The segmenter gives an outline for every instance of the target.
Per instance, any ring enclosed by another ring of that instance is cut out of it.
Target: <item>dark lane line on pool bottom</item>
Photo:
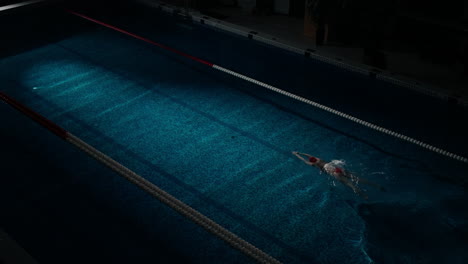
[[[264,44],[254,43],[238,36],[193,23],[195,30],[176,30],[173,21],[177,19],[161,11],[161,16],[149,16],[151,12],[137,6],[132,6],[134,14],[144,14],[142,19],[137,21],[130,20],[126,17],[116,17],[111,14],[94,14],[144,36],[156,36],[167,45],[204,58],[228,68],[247,75],[278,87],[287,87],[294,93],[307,97],[314,95],[322,96],[321,103],[341,110],[363,119],[386,127],[395,129],[402,133],[424,141],[435,142],[434,145],[446,148],[446,141],[450,142],[450,148],[463,155],[465,150],[460,147],[460,142],[468,143],[462,133],[458,132],[460,129],[458,124],[445,116],[464,116],[456,109],[452,109],[437,98],[432,98],[407,89],[347,71],[325,63],[308,60],[304,60],[301,56],[273,47]],[[451,136],[445,139],[441,139],[440,135],[445,133],[447,127],[454,129]],[[318,90],[304,91],[305,87],[319,84],[323,88]],[[272,65],[284,65],[288,66],[276,68]],[[310,68],[307,73],[301,66]],[[468,113],[468,109],[463,112],[465,117]],[[384,124],[381,116],[386,115]],[[234,49],[238,52],[226,52]],[[168,34],[173,31],[178,34]],[[370,97],[369,94],[379,95]],[[276,83],[277,78],[282,80]],[[261,74],[257,76],[256,70]],[[379,94],[385,91],[383,96]],[[397,108],[394,102],[398,102]]]
[[[302,261],[308,263],[315,263],[315,260],[310,256],[290,246],[262,229],[253,223],[246,220],[241,216],[220,204],[213,199],[207,196],[195,188],[178,179],[134,152],[127,146],[120,144],[93,127],[74,117],[72,112],[70,113],[41,97],[34,95],[34,101],[38,102],[40,101],[47,105],[49,109],[56,109],[54,112],[64,113],[62,117],[79,125],[85,132],[96,136],[86,136],[94,138],[96,142],[104,142],[123,153],[119,158],[129,157],[148,168],[144,171],[149,171],[154,172],[187,191],[205,204],[215,208],[218,211],[223,212],[224,215],[235,220],[233,226],[239,223],[248,228],[248,230],[260,235],[265,238],[270,242],[272,242],[291,253]],[[170,192],[171,185],[162,186],[159,181],[157,185],[162,187],[170,193],[190,205],[192,203],[185,201],[175,194]],[[133,166],[124,162],[122,163],[130,168],[139,166],[137,165]],[[211,219],[216,220],[216,215],[208,215]],[[257,237],[248,232],[250,238],[255,238]],[[287,258],[291,258],[291,256],[281,256],[281,259]],[[114,157],[113,153],[107,153],[109,156]],[[75,134],[79,135],[81,134],[78,130]],[[205,211],[195,208],[202,212]],[[100,148],[97,144],[95,147]],[[142,175],[146,175],[144,172]]]
[[[3,172],[11,177],[4,177],[0,186],[1,208],[5,215],[0,219],[0,223],[29,252],[41,262],[57,263],[64,259],[69,263],[82,263],[90,260],[115,263],[136,261],[140,263],[168,262],[178,260],[184,262],[195,259],[204,264],[211,258],[204,253],[200,254],[195,246],[177,250],[176,236],[186,241],[193,233],[209,237],[193,239],[207,242],[208,251],[224,249],[223,254],[249,262],[244,255],[188,220],[178,215],[174,211],[158,201],[148,204],[148,195],[112,171],[84,153],[76,149],[3,103],[0,111],[7,114],[5,121],[13,130],[2,130],[2,135],[9,140],[4,145],[6,152],[0,152],[3,161],[7,162]],[[185,225],[171,232],[170,222],[161,215],[173,218],[177,223]],[[141,223],[151,221],[151,230],[144,229]],[[131,210],[138,211],[140,215],[132,215]],[[147,213],[145,208],[151,208],[153,213]],[[155,228],[156,222],[164,225]],[[142,221],[140,216],[148,220]],[[204,244],[198,241],[196,245]],[[237,263],[234,258],[232,263]]]
[[[375,149],[380,152],[407,162],[408,166],[413,166],[415,161],[421,165],[416,168],[423,170],[428,167],[424,162],[387,151],[377,145],[357,136],[335,128],[321,121],[315,120],[303,114],[289,108],[288,107],[293,105],[297,106],[297,102],[292,99],[274,93],[263,89],[252,84],[209,69],[196,67],[185,59],[176,58],[177,63],[203,75],[208,75],[212,79],[217,81],[230,89],[235,90],[254,98],[259,101],[269,104],[282,111],[302,119],[320,126],[328,130],[347,137],[360,142]],[[112,65],[107,65],[102,62],[99,62],[81,52],[65,46],[61,44],[56,43],[56,45],[69,52],[81,58],[131,81],[172,100],[174,102],[202,115],[211,120],[230,129],[278,152],[287,158],[291,158],[290,150],[282,149],[264,140],[227,123],[184,102],[160,91],[156,91],[141,79],[127,72],[112,69]],[[269,97],[283,98],[289,103],[283,104],[279,103],[261,96],[266,95]],[[146,49],[159,55],[160,53],[151,48]],[[260,95],[255,95],[250,88],[257,90]],[[316,111],[313,107],[305,105],[306,108],[311,108]],[[175,59],[168,55],[167,59]]]

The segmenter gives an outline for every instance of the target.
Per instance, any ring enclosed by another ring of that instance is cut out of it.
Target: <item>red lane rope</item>
[[[60,137],[110,168],[143,190],[147,192],[185,217],[204,228],[237,249],[261,263],[282,264],[277,260],[252,244],[233,233],[193,208],[179,200],[162,189],[108,156],[52,122],[0,91],[0,100],[5,102],[18,110]]]
[[[58,136],[63,139],[66,139],[68,135],[67,131],[41,115],[37,113],[11,97],[0,91],[0,99],[5,102],[32,119]]]
[[[211,67],[215,64],[209,62],[190,55],[180,51],[161,44],[148,39],[119,28],[103,22],[84,15],[71,10],[65,9],[67,12],[72,14],[103,26],[109,28],[127,35],[143,41],[153,45],[172,52],[191,59],[209,66]]]
[[[468,158],[463,157],[458,155],[436,147],[415,139],[393,131],[362,120],[355,117],[318,103],[283,90],[236,72],[214,64],[200,59],[177,50],[155,42],[145,38],[113,26],[91,18],[71,10],[66,10],[67,12],[106,27],[120,32],[146,42],[172,52],[191,59],[209,66],[212,68],[244,80],[288,97],[305,103],[320,109],[342,117],[351,121],[367,127],[411,143],[420,146],[429,150],[457,160],[468,163]]]

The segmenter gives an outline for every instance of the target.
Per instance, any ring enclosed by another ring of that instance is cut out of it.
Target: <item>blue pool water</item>
[[[54,29],[31,45],[20,42],[10,45],[0,61],[0,86],[2,90],[136,172],[184,202],[284,263],[464,263],[468,239],[466,179],[468,166],[358,125],[346,120],[229,76],[108,29],[93,25],[58,10],[49,10],[41,16],[64,19],[74,31],[63,33],[64,25],[47,25]],[[164,262],[180,261],[230,263],[245,263],[251,260],[187,220],[181,217],[142,191],[2,104],[2,138],[8,139],[2,152],[7,177],[2,178],[0,205],[3,209],[0,225],[41,262],[59,262],[60,257],[77,254],[75,262],[82,262],[92,255],[113,262],[154,262],[155,257]],[[134,8],[125,11],[139,16],[97,13],[87,9],[88,14],[156,41],[358,117],[467,157],[467,110],[407,90],[270,47],[157,12]],[[362,177],[385,186],[387,193],[365,186],[369,201],[364,200],[345,187],[296,159],[290,152],[295,150],[312,154],[327,160],[344,160],[347,169]]]

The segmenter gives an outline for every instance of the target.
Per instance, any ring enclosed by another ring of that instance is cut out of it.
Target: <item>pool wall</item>
[[[312,59],[327,63],[347,70],[369,76],[369,77],[387,82],[396,85],[417,91],[423,94],[439,98],[451,104],[461,105],[468,108],[468,101],[455,95],[452,95],[435,86],[415,80],[390,72],[363,64],[354,63],[339,57],[335,58],[331,58],[312,48],[308,48],[304,49],[287,44],[275,37],[264,33],[258,32],[248,28],[223,21],[217,19],[203,14],[195,10],[186,11],[179,7],[168,4],[162,1],[154,0],[136,0],[138,2],[171,14],[178,16],[183,16],[201,24],[207,25],[215,28],[249,38],[249,39],[270,45],[299,54],[303,55]]]

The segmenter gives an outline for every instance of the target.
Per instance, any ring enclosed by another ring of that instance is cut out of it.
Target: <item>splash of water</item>
[[[344,167],[346,165],[346,161],[342,160],[332,160],[328,163],[330,163],[335,167]],[[334,177],[329,177],[329,186],[336,187],[337,185],[337,184]],[[322,173],[322,171],[319,172]]]
[[[344,160],[334,160],[330,161],[330,163],[337,167],[342,167],[346,166],[346,161]]]
[[[375,263],[372,259],[367,252],[366,247],[366,239],[364,235],[362,234],[361,234],[358,239],[348,239],[352,246],[356,247],[364,256],[364,257],[369,264]]]

